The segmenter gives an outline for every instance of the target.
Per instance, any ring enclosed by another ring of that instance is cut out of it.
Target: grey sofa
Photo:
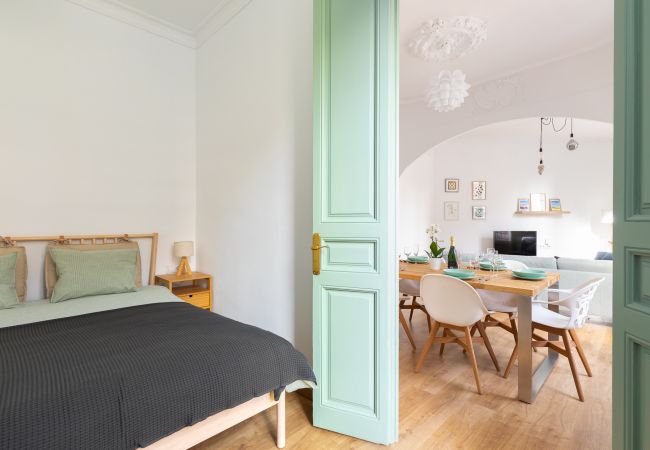
[[[592,279],[602,277],[606,279],[598,288],[590,306],[589,315],[592,320],[611,323],[613,311],[613,260],[594,260],[559,257],[537,257],[510,255],[503,255],[504,259],[509,259],[521,261],[531,267],[539,268],[550,271],[556,271],[560,273],[560,289],[572,289]]]
[[[532,268],[538,268],[549,271],[556,271],[560,273],[560,289],[572,289],[592,279],[602,277],[606,280],[598,288],[590,306],[589,315],[591,320],[598,322],[611,323],[613,311],[613,260],[594,260],[559,257],[540,257],[509,255],[502,255],[504,259],[520,261]],[[466,261],[471,255],[463,255],[462,259]]]

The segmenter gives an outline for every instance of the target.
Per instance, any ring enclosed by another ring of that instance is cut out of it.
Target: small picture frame
[[[519,198],[517,201],[517,211],[520,212],[529,212],[530,210],[530,199],[528,198]]]
[[[486,181],[473,181],[472,184],[472,200],[486,200]]]
[[[558,198],[551,198],[549,201],[549,205],[550,211],[555,212],[560,212],[562,211],[561,200]]]
[[[453,178],[448,178],[446,179],[445,180],[445,192],[456,193],[460,192],[459,191],[459,179]]]
[[[459,221],[459,202],[455,201],[450,201],[448,202],[444,202],[444,221]]]
[[[544,193],[538,193],[534,194],[530,193],[530,211],[535,212],[545,212],[547,207],[546,194]]]
[[[473,206],[472,209],[472,219],[475,220],[485,220],[486,218],[486,206]]]

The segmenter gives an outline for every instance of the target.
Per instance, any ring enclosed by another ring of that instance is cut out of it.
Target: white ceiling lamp
[[[570,134],[570,138],[566,145],[567,149],[571,151],[575,150],[579,147],[579,143],[574,139],[573,126],[573,118],[571,118],[570,121],[570,127],[571,125]]]
[[[426,99],[428,106],[439,112],[449,112],[461,106],[468,95],[468,91],[470,86],[466,81],[466,75],[459,69],[453,71],[447,70],[442,70],[437,77],[433,78],[426,93]]]
[[[427,61],[438,61],[443,62],[452,61],[463,56],[478,47],[487,37],[487,27],[484,21],[475,17],[463,16],[456,16],[443,18],[433,18],[422,24],[416,35],[409,43],[409,47],[413,54]]]

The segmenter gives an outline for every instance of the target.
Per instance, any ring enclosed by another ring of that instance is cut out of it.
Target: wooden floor
[[[598,325],[589,325],[579,332],[595,376],[589,379],[579,365],[586,400],[584,404],[578,400],[567,360],[561,356],[557,366],[533,405],[527,405],[516,400],[517,386],[517,367],[507,380],[497,375],[484,347],[476,350],[484,395],[477,395],[469,363],[459,346],[447,346],[442,360],[438,355],[438,347],[432,350],[421,372],[416,375],[413,370],[417,353],[412,353],[404,334],[400,328],[400,441],[389,448],[410,449],[606,449],[611,447],[611,328]],[[312,402],[296,394],[289,394],[287,398],[287,449],[379,449],[383,447],[312,427],[310,423]],[[274,449],[275,411],[267,411],[201,444],[197,449]],[[488,333],[502,368],[506,366],[513,344],[512,336],[500,329],[489,328]],[[421,313],[417,313],[412,325],[418,351],[426,339],[427,327]]]

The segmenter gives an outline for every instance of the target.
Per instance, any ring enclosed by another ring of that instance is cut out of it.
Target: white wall
[[[197,213],[198,253],[202,269],[215,273],[215,312],[272,331],[288,339],[307,355],[311,355],[311,276],[310,257],[312,170],[312,1],[277,0],[272,2],[255,0],[198,51],[198,200]]]
[[[0,54],[3,58],[0,73],[0,235],[148,232],[160,231],[159,272],[166,271],[177,262],[172,260],[171,245],[174,240],[195,239],[195,118],[195,51],[63,0],[3,1],[0,16]],[[38,261],[30,261],[29,299],[41,296],[42,276]]]
[[[581,143],[578,150],[570,152],[564,147],[568,138],[568,130],[556,135],[546,127],[544,134],[545,163],[546,169],[541,177],[537,172],[539,137],[539,118],[532,118],[499,123],[479,128],[440,144],[424,154],[406,169],[400,177],[400,246],[417,244],[428,245],[424,230],[429,224],[436,223],[442,227],[445,240],[452,234],[456,236],[458,248],[462,251],[475,252],[491,246],[493,230],[538,230],[538,244],[548,241],[549,247],[538,248],[538,255],[593,258],[598,250],[610,250],[611,226],[600,223],[603,210],[612,210],[613,186],[613,126],[606,123],[582,120],[574,120],[575,137]],[[560,217],[515,217],[517,198],[544,191],[549,198],[561,198],[563,208],[573,213]],[[444,221],[443,201],[460,201],[460,221]],[[474,202],[471,197],[471,183],[474,179],[487,181],[487,200]],[[444,178],[460,178],[460,193],[444,193]],[[485,205],[487,209],[487,220],[472,220],[472,205]]]

